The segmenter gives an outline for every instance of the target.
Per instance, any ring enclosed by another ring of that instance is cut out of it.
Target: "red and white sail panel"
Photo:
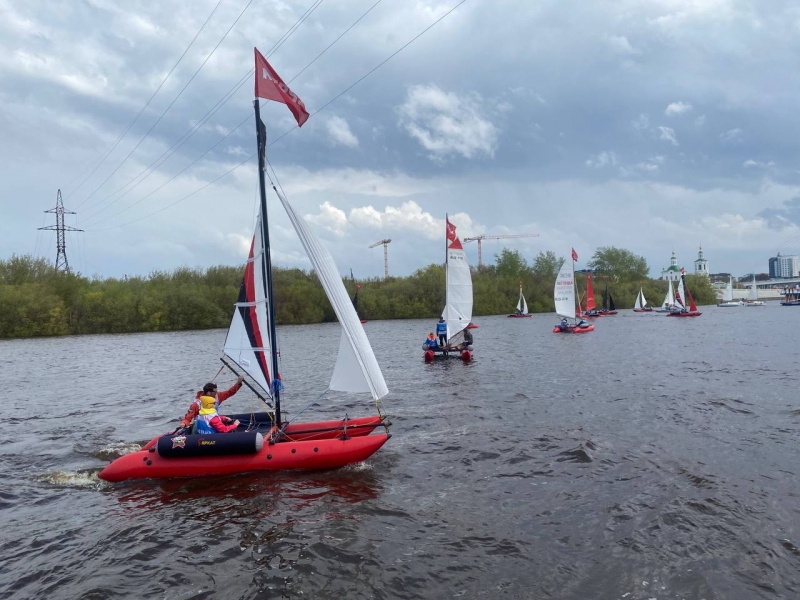
[[[572,318],[576,318],[576,303],[573,261],[565,259],[557,276],[554,288],[554,294],[555,310],[558,315],[563,317]]]
[[[446,322],[448,330],[447,334],[449,342],[469,325],[472,316],[473,296],[471,273],[462,245],[457,235],[455,226],[446,217],[446,243],[447,247],[446,260],[446,303],[442,315]]]
[[[264,281],[264,248],[261,223],[261,215],[259,211],[252,243],[235,309],[222,352],[227,356],[258,384],[267,395],[271,396],[271,379],[270,370],[271,352],[270,329],[268,315],[268,304],[269,300],[266,296]]]

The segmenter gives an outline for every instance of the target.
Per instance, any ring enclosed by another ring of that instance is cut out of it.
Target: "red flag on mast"
[[[578,259],[578,255],[576,251],[572,247],[572,259],[573,261],[577,261]]]
[[[255,59],[255,94],[256,98],[262,98],[286,104],[294,116],[300,128],[308,119],[309,115],[302,100],[293,93],[258,50],[254,47]]]

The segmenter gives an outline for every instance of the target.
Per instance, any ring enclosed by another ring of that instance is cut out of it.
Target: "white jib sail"
[[[680,296],[680,304],[685,307],[686,305],[686,301],[687,301],[685,292],[683,284],[683,279],[682,277],[679,281],[677,288],[679,296]]]
[[[758,300],[758,290],[757,290],[755,277],[753,274],[753,277],[751,287],[748,295],[748,299],[749,301],[753,301]]]
[[[264,252],[260,210],[252,242],[239,295],[222,352],[227,356],[258,384],[267,395],[271,396],[271,374],[270,328],[268,317],[268,299],[265,292],[264,279]]]
[[[637,293],[637,297],[635,301],[634,310],[638,310],[642,308],[641,298],[642,296],[641,289],[639,293]]]
[[[442,315],[446,320],[448,331],[448,342],[457,343],[452,339],[467,327],[471,320],[473,304],[473,292],[470,268],[460,242],[456,237],[457,244],[454,242],[448,245],[457,247],[448,247],[447,252],[446,277],[446,292],[447,302]]]
[[[647,302],[644,296],[643,291],[640,287],[641,301],[641,307],[643,308],[647,307]]]
[[[668,290],[661,308],[666,308],[675,304],[674,292],[671,279],[668,282]]]
[[[275,190],[290,219],[330,301],[342,328],[339,352],[329,387],[333,390],[356,393],[369,393],[377,400],[389,392],[378,363],[333,259],[328,250],[323,246],[304,220],[299,216],[281,193]]]
[[[576,307],[573,262],[567,258],[562,265],[557,276],[554,288],[554,294],[555,310],[558,315],[563,317],[572,318],[576,318]]]
[[[729,302],[733,300],[732,279],[729,279],[729,280],[722,297],[722,301]]]
[[[526,301],[524,297],[525,296],[521,294],[522,298],[521,297],[522,303],[522,308],[521,313],[524,314],[528,314],[528,309]]]

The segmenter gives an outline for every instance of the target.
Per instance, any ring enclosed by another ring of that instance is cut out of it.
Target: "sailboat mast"
[[[449,298],[448,287],[448,263],[449,247],[448,230],[449,216],[446,212],[446,224],[445,247],[445,287],[446,295],[444,313],[445,318],[447,322],[448,332],[448,343],[449,341],[449,313],[447,309],[448,305]]]
[[[267,306],[268,312],[273,387],[272,391],[275,409],[275,425],[281,427],[280,396],[279,387],[276,382],[278,375],[278,359],[273,288],[273,281],[271,260],[265,184],[266,129],[260,118],[259,101],[257,97],[254,102],[255,117],[257,134],[258,166],[261,212],[262,236],[264,243],[264,257],[262,263],[263,277],[265,289],[265,295],[268,300]]]

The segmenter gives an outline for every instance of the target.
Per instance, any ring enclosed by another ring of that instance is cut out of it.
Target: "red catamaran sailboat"
[[[185,430],[155,437],[141,450],[120,457],[100,472],[99,478],[109,481],[146,478],[164,478],[224,475],[260,470],[313,469],[330,469],[367,459],[389,439],[388,422],[381,413],[378,401],[389,392],[382,373],[331,255],[281,193],[273,187],[299,237],[338,318],[342,331],[338,355],[329,386],[330,390],[371,394],[378,409],[378,415],[353,419],[299,423],[285,420],[281,410],[281,381],[279,376],[272,271],[265,184],[266,129],[261,120],[258,97],[287,104],[301,127],[309,116],[302,102],[286,85],[256,48],[255,116],[257,131],[260,196],[260,210],[239,296],[224,345],[222,362],[235,373],[245,375],[245,382],[270,410],[261,413],[230,415],[241,422],[236,432],[196,436]],[[386,428],[382,433],[373,431],[382,425]]]
[[[561,322],[554,327],[553,333],[584,333],[593,331],[595,327],[584,320],[577,321],[581,313],[580,305],[576,306],[576,300],[574,274],[574,263],[578,258],[577,252],[572,248],[572,260],[565,260],[561,267],[557,276],[554,288],[554,301],[556,314],[562,318]],[[568,319],[574,319],[571,324]]]
[[[698,311],[693,297],[689,289],[684,285],[685,277],[685,270],[681,267],[681,276],[675,296],[676,305],[665,315],[669,317],[696,317],[701,315],[702,313]],[[686,310],[684,296],[687,296],[690,302],[689,310]]]

